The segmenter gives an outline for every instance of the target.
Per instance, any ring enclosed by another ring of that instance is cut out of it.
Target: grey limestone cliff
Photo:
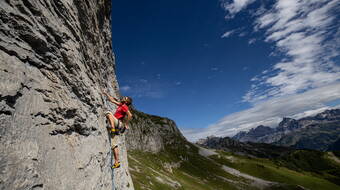
[[[139,150],[143,151],[156,153],[164,149],[168,146],[176,147],[177,146],[184,146],[183,143],[187,142],[185,138],[177,127],[174,121],[170,119],[162,117],[146,114],[139,111],[133,110],[133,119],[131,123],[131,129],[127,131],[126,137],[126,141],[128,150]]]
[[[80,189],[96,189],[111,190],[113,186],[111,163],[111,153],[105,118],[103,112],[107,109],[113,109],[102,96],[101,89],[106,89],[113,95],[118,96],[118,86],[115,75],[115,66],[111,43],[111,0],[41,0],[37,1],[15,0],[0,0],[0,7],[0,153],[0,189],[58,189],[63,190]],[[123,141],[121,149],[122,168],[115,170],[114,186],[118,189],[134,189],[128,169],[125,145]]]

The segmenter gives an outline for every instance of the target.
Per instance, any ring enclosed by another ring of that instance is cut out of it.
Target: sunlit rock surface
[[[113,95],[118,96],[118,86],[115,74],[115,66],[111,43],[111,0],[43,0],[37,1],[15,0],[0,0],[0,7],[0,142],[0,189],[107,189],[112,190],[111,153],[105,118],[103,112],[107,109],[113,109],[101,93],[101,89],[106,89]],[[124,142],[121,151],[122,168],[115,170],[115,183],[116,189],[134,189],[128,169]]]

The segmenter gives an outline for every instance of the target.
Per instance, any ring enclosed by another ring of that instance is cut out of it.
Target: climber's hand
[[[129,129],[129,125],[127,124],[125,124],[125,128],[128,129]]]

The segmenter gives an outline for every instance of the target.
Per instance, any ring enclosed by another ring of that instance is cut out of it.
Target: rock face
[[[290,132],[299,128],[300,128],[300,125],[298,121],[294,119],[290,118],[283,118],[283,120],[281,121],[276,129],[276,131],[281,132],[285,134],[289,133]],[[271,133],[275,132],[275,131],[274,129]]]
[[[246,141],[252,142],[256,142],[257,140],[257,139],[270,134],[273,134],[276,130],[270,127],[261,125],[257,127],[249,130],[249,132],[245,132],[243,131],[235,135],[233,138],[237,140],[241,140],[243,142],[248,142]]]
[[[101,89],[106,89],[113,95],[118,96],[118,86],[115,75],[115,66],[111,43],[111,26],[110,22],[111,0],[43,0],[37,1],[15,0],[1,0],[0,5],[0,129],[0,189],[59,189],[63,190],[78,189],[113,189],[111,163],[111,153],[108,135],[106,129],[106,122],[103,112],[107,109],[113,109],[102,96]],[[122,168],[115,170],[114,186],[118,189],[134,189],[129,173],[124,142],[121,151]]]
[[[128,150],[139,150],[147,152],[151,152],[156,153],[162,150],[167,146],[171,146],[175,147],[182,144],[184,142],[186,142],[186,140],[177,127],[174,121],[170,120],[170,119],[152,115],[146,114],[142,112],[134,110],[133,113],[133,119],[131,123],[130,130],[127,131],[126,137],[126,141]]]
[[[330,148],[333,150],[335,146],[331,145],[340,139],[340,109],[335,109],[333,110],[327,110],[312,117],[307,117],[297,120],[289,118],[284,118],[279,124],[276,128],[265,127],[263,126],[259,126],[247,132],[242,131],[234,136],[233,139],[238,140],[242,142],[252,142],[271,143],[284,146],[289,146],[300,149],[307,149],[326,150]]]

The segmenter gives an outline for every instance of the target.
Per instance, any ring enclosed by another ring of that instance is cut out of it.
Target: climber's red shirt
[[[114,115],[117,119],[121,119],[125,117],[125,116],[129,110],[128,106],[125,104],[120,104],[117,109]]]

